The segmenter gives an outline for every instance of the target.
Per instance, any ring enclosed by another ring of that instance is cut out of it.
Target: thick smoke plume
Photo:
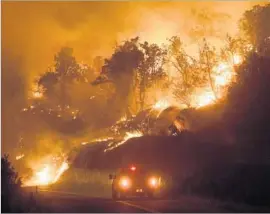
[[[229,33],[234,34],[237,30],[237,21],[245,10],[258,3],[245,1],[240,2],[139,2],[132,2],[2,2],[2,86],[3,144],[4,152],[11,152],[17,147],[20,140],[21,128],[27,126],[28,120],[23,121],[20,115],[20,111],[27,102],[27,93],[35,77],[45,71],[47,67],[52,65],[54,55],[64,46],[73,47],[76,60],[91,64],[94,57],[100,55],[105,57],[110,55],[116,43],[134,36],[140,36],[142,40],[160,44],[166,43],[166,39],[174,35],[179,35],[187,42],[192,44],[191,36],[195,29],[200,33],[196,26],[208,26],[206,36],[215,40]],[[89,91],[94,90],[93,86],[89,86]],[[191,47],[190,52],[197,51]]]

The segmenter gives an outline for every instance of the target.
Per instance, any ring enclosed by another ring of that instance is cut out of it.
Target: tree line
[[[206,88],[213,94],[215,100],[219,100],[219,91],[224,89],[218,87],[213,79],[214,73],[214,69],[221,61],[229,63],[236,75],[236,79],[232,84],[228,86],[228,96],[224,97],[227,104],[226,114],[230,114],[225,120],[236,120],[237,116],[231,116],[238,113],[238,118],[245,111],[251,111],[251,107],[244,102],[250,101],[248,97],[253,96],[258,99],[254,94],[258,87],[262,87],[261,81],[266,81],[264,74],[268,69],[267,61],[269,56],[269,40],[270,32],[267,19],[270,18],[269,11],[270,6],[268,4],[263,6],[255,6],[250,10],[245,12],[239,22],[240,34],[234,37],[227,35],[222,48],[218,49],[202,36],[198,43],[198,57],[192,56],[186,52],[185,45],[179,36],[174,36],[168,40],[168,44],[163,46],[142,41],[137,37],[124,41],[116,46],[111,56],[105,59],[99,56],[94,59],[92,65],[83,65],[77,62],[74,56],[71,48],[64,47],[56,54],[53,67],[49,69],[37,79],[37,84],[44,89],[44,95],[48,98],[49,102],[53,100],[61,104],[62,108],[70,104],[67,89],[70,85],[85,83],[96,87],[105,94],[105,100],[107,100],[107,107],[103,108],[107,112],[105,117],[109,117],[109,115],[129,115],[143,110],[149,107],[147,101],[147,93],[150,88],[160,88],[165,90],[169,87],[173,88],[172,92],[176,100],[187,108],[191,108],[194,94],[197,89]],[[234,57],[237,54],[241,56],[243,63],[239,66],[235,66]],[[176,77],[172,79],[168,74],[168,66],[175,71]],[[237,120],[236,124],[248,118],[243,116]],[[245,97],[240,90],[245,90],[247,98],[243,100]],[[260,101],[257,105],[261,105],[264,101]],[[235,113],[236,106],[238,106],[238,111]],[[257,72],[260,69],[263,74]],[[260,116],[262,120],[266,117]],[[254,83],[254,88],[250,87]],[[98,92],[96,97],[100,96]]]

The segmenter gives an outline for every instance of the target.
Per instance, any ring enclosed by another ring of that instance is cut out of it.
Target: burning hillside
[[[69,167],[69,165],[67,161],[66,155],[48,155],[33,161],[35,160],[31,160],[29,161],[29,165],[31,168],[31,172],[30,172],[23,174],[22,178],[23,186],[38,186],[49,185],[54,183],[57,182],[60,177]],[[16,160],[21,161],[22,155],[16,157]]]
[[[24,181],[24,185],[48,185],[56,182],[69,165],[66,155],[78,147],[89,146],[88,144],[105,142],[104,153],[109,153],[125,144],[129,139],[144,136],[179,136],[185,130],[193,131],[204,125],[198,125],[201,110],[226,101],[228,88],[237,80],[237,70],[252,51],[258,51],[256,46],[247,35],[243,34],[243,29],[235,27],[241,15],[231,14],[231,5],[225,13],[213,6],[209,11],[203,7],[208,4],[169,3],[163,4],[153,3],[153,5],[164,17],[149,9],[150,4],[134,3],[138,8],[129,7],[125,4],[118,4],[117,9],[127,7],[128,11],[119,14],[121,25],[117,22],[112,28],[113,34],[108,33],[109,27],[91,39],[83,37],[83,32],[92,34],[97,25],[92,22],[93,17],[88,15],[94,3],[76,3],[77,7],[65,8],[74,11],[66,14],[82,14],[81,25],[77,17],[73,27],[64,24],[68,17],[57,15],[61,4],[56,4],[51,18],[40,25],[48,26],[37,31],[37,36],[43,37],[42,42],[36,42],[32,34],[14,41],[12,35],[20,35],[17,30],[24,31],[25,27],[15,27],[17,22],[10,22],[11,16],[19,20],[16,14],[20,14],[20,7],[12,7],[6,2],[4,45],[4,50],[15,44],[15,48],[11,55],[22,56],[22,64],[14,68],[9,65],[4,66],[5,74],[11,68],[17,72],[21,66],[27,77],[19,79],[13,91],[23,91],[19,100],[11,103],[12,108],[6,107],[7,114],[5,121],[12,127],[5,129],[5,136],[9,136],[15,144],[10,148],[16,148],[13,153],[14,160],[30,167],[33,173]],[[97,13],[104,10],[112,17],[116,18],[113,10],[107,8],[102,4],[97,4]],[[22,17],[27,26],[29,21],[36,26],[39,19],[32,19],[30,13]],[[45,29],[50,29],[50,24],[55,31],[53,38],[45,38]],[[44,50],[37,51],[36,44],[46,44]],[[16,48],[27,41],[27,47],[22,50]],[[127,23],[123,24],[124,14],[130,14]],[[53,151],[54,147],[61,147],[61,155]],[[47,53],[43,55],[44,51],[49,50],[57,51],[54,55]],[[98,22],[108,26],[102,15]],[[250,21],[244,13],[241,23]],[[51,15],[50,4],[46,3],[46,9]],[[13,75],[8,80],[13,86]],[[37,6],[25,7],[30,11]],[[10,131],[15,123],[16,132]],[[52,133],[56,136],[53,140],[49,140]],[[8,96],[12,97],[16,93],[11,92]],[[120,25],[124,32],[118,32]],[[4,63],[10,63],[8,56]],[[40,157],[32,158],[31,153]],[[230,3],[222,3],[224,8]],[[179,7],[183,13],[174,8]],[[114,39],[118,42],[113,46]],[[17,85],[24,89],[18,90]],[[47,16],[43,12],[41,16]]]
[[[139,112],[131,117],[123,116],[113,125],[109,129],[106,136],[89,142],[107,142],[107,148],[104,149],[104,153],[110,151],[124,144],[128,139],[135,138],[145,135],[170,135],[175,136],[181,134],[181,132],[190,128],[187,124],[189,123],[188,119],[183,116],[181,112],[183,109],[180,104],[179,106],[173,105],[175,97],[169,96],[165,98],[161,98],[148,109]],[[235,74],[234,70],[234,66],[242,61],[238,55],[236,63],[231,65],[229,63],[222,62],[216,67],[213,68],[212,78],[213,78],[214,87],[219,90],[215,97],[214,92],[206,88],[201,88],[196,94],[192,94],[193,100],[193,107],[200,108],[215,103],[225,95],[227,86],[231,83]],[[64,160],[60,161],[55,157],[54,157],[38,164],[36,162],[32,167],[33,171],[33,175],[24,181],[24,185],[48,185],[56,182],[64,171],[68,169],[68,163]],[[21,111],[30,113],[31,111],[34,113],[42,112],[44,114],[54,115],[59,118],[69,118],[72,120],[76,119],[79,110],[74,110],[67,106],[64,112],[59,105],[57,110],[42,108],[37,105],[32,105],[28,108],[25,108]],[[42,99],[41,93],[37,96],[34,96],[34,99]],[[15,158],[18,160],[24,157],[20,155]],[[173,88],[167,88],[168,92]],[[81,144],[84,145],[88,143],[86,142]]]

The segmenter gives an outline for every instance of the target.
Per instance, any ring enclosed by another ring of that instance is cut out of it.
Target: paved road
[[[171,200],[157,199],[153,200],[145,199],[134,199],[122,201],[114,201],[110,199],[102,198],[96,198],[90,197],[67,193],[46,191],[44,192],[39,192],[37,197],[38,203],[42,209],[41,212],[68,213],[88,213],[92,212],[101,213],[107,212],[116,213],[149,213],[153,212],[157,213],[170,212],[183,212],[187,213],[196,212],[243,212],[269,212],[269,209],[251,207],[244,205],[220,202],[193,197],[182,197],[176,200]]]

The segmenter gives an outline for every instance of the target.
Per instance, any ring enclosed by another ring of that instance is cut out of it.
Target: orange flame
[[[34,175],[29,179],[23,182],[23,185],[26,186],[39,186],[52,184],[58,181],[61,176],[69,167],[68,163],[65,161],[61,162],[60,166],[58,168],[53,162],[54,157],[53,159],[49,159],[51,160],[45,164],[39,166],[34,169]]]

